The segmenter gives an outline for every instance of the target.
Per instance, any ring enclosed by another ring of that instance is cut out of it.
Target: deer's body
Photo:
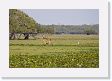
[[[45,37],[43,36],[42,40],[43,40],[44,45],[52,45],[51,40],[51,38]]]

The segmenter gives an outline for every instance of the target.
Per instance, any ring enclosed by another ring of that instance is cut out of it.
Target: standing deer
[[[43,36],[42,37],[42,38],[44,45],[52,45],[51,38]]]

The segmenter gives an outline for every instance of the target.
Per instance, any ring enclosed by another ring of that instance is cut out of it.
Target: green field
[[[10,40],[10,45],[9,66],[11,68],[98,68],[99,66],[99,36],[97,35],[51,35],[52,43],[54,45],[44,45],[42,40],[41,37],[35,40]],[[79,41],[79,45],[78,43]]]

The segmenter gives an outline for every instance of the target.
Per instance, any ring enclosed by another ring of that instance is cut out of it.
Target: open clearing
[[[39,38],[35,40],[10,40],[10,44],[9,49],[10,49],[9,62],[9,67],[12,68],[98,68],[99,66],[99,36],[97,35],[52,35],[49,37],[53,40],[51,41],[53,45],[44,45],[42,40],[43,39]]]

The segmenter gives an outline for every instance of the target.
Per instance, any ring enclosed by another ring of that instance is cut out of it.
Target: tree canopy
[[[17,33],[30,32],[34,32],[37,30],[35,30],[37,25],[36,21],[32,18],[30,17],[26,14],[20,10],[14,9],[10,9],[9,12],[9,30],[10,28],[9,32],[12,33]]]

